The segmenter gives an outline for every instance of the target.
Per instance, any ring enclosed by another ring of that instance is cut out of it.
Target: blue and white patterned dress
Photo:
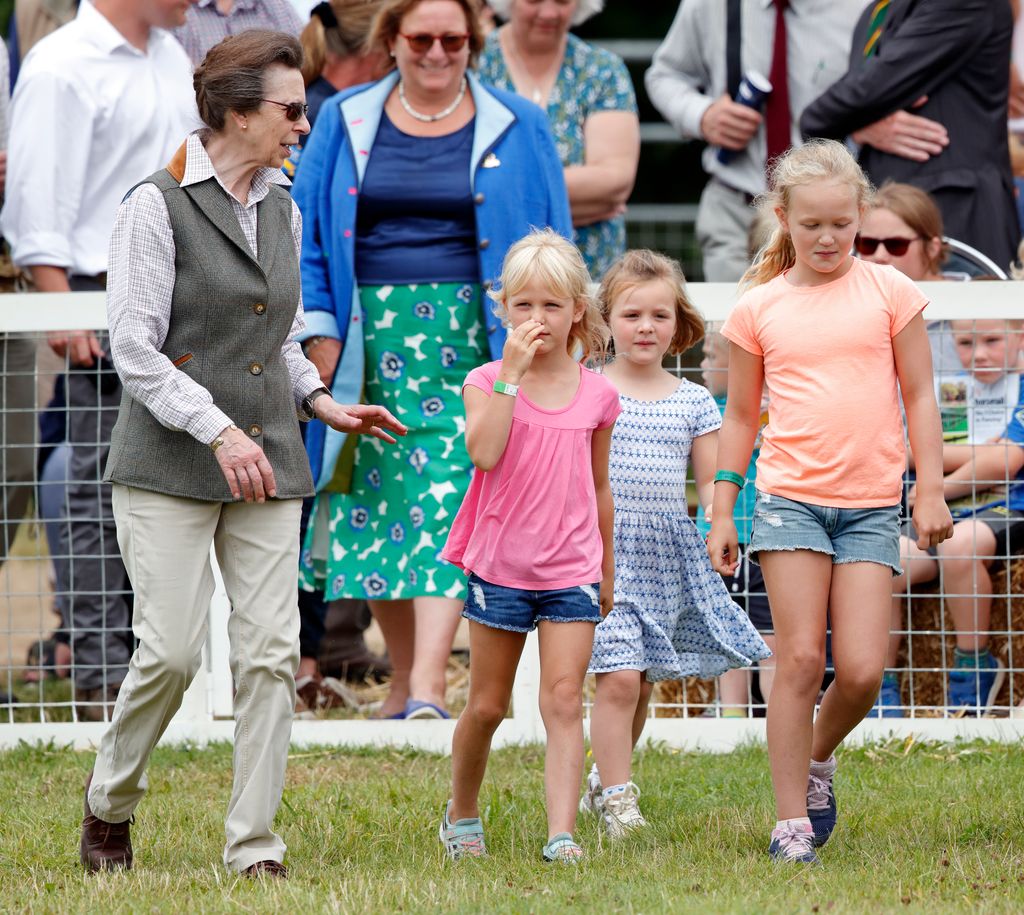
[[[609,469],[615,504],[615,602],[613,610],[596,629],[590,673],[628,669],[645,671],[648,682],[690,676],[713,677],[733,667],[745,667],[771,654],[743,611],[731,599],[721,577],[712,569],[704,542],[687,512],[686,471],[693,439],[721,427],[721,416],[712,395],[704,388],[684,379],[673,394],[658,401],[641,401],[619,394],[622,410],[613,433]]]

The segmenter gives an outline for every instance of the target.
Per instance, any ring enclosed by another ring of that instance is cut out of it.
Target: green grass
[[[635,778],[644,791],[641,805],[652,826],[643,836],[612,846],[601,843],[595,822],[581,821],[577,835],[590,854],[579,867],[544,865],[539,853],[545,837],[541,749],[528,747],[495,752],[481,798],[490,858],[453,866],[444,861],[436,830],[447,789],[448,760],[414,751],[295,751],[277,824],[287,843],[291,880],[273,886],[232,878],[220,865],[223,814],[230,788],[230,747],[160,749],[150,767],[150,791],[135,815],[136,869],[129,874],[85,876],[76,862],[82,786],[92,755],[51,747],[26,747],[0,754],[0,910],[7,912],[448,912],[706,912],[1021,911],[1024,907],[1024,755],[1014,745],[906,743],[896,741],[842,752],[837,783],[841,822],[817,869],[774,866],[764,855],[773,811],[764,748],[751,746],[727,755],[688,754],[653,748],[638,754]]]

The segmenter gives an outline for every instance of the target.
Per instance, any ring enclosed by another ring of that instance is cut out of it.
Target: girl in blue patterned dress
[[[619,392],[622,411],[613,434],[609,470],[615,504],[614,538],[616,570],[614,609],[597,628],[589,671],[597,675],[597,691],[591,719],[591,738],[596,764],[590,774],[580,809],[600,814],[609,837],[617,838],[645,823],[638,806],[639,791],[631,779],[631,753],[642,731],[654,682],[691,676],[714,677],[731,668],[748,666],[770,652],[711,566],[703,541],[689,517],[686,494],[687,461],[692,455],[699,499],[707,509],[712,501],[720,412],[706,388],[676,377],[662,368],[662,357],[683,352],[703,337],[704,321],[685,295],[683,273],[676,262],[649,250],[630,251],[604,276],[598,301],[611,330],[615,356],[604,372]]]

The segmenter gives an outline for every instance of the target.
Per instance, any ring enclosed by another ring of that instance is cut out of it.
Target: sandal
[[[544,847],[542,853],[544,861],[549,862],[557,861],[566,864],[577,864],[584,856],[585,852],[575,841],[570,833],[559,833],[550,839]]]

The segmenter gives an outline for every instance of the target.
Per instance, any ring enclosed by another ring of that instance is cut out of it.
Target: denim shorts
[[[470,620],[494,628],[524,633],[532,631],[539,621],[600,623],[599,583],[581,585],[569,588],[548,590],[527,590],[502,586],[490,583],[471,573],[467,583],[467,595],[462,616]]]
[[[758,490],[748,557],[756,562],[758,552],[808,550],[828,554],[834,563],[872,562],[890,567],[895,575],[901,575],[899,541],[901,508],[899,504],[879,508],[847,509],[815,505],[796,501]]]

